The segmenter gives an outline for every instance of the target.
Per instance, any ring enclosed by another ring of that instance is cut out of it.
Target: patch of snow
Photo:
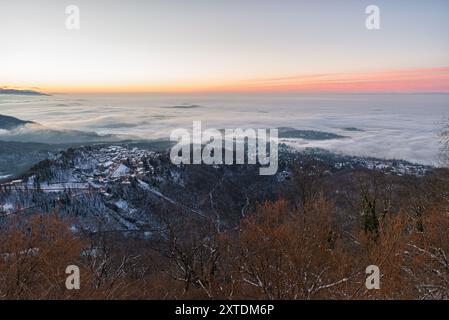
[[[14,205],[10,203],[7,203],[5,204],[1,207],[3,212],[9,213],[13,211],[14,211]]]
[[[140,180],[138,180],[138,183],[141,188],[145,190],[150,191],[151,188],[150,187],[148,184]]]
[[[104,168],[108,168],[114,164],[114,162],[110,161],[108,161],[104,163],[103,166]]]
[[[6,174],[8,175],[0,175],[0,180],[6,179],[12,176],[11,174]]]
[[[124,211],[127,211],[129,208],[128,203],[125,201],[121,199],[121,200],[115,202],[115,205],[120,209]]]

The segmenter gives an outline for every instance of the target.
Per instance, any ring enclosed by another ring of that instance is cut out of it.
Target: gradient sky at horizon
[[[18,0],[12,1],[0,0],[0,87],[29,88],[37,87],[45,91],[83,92],[186,91],[260,91],[363,92],[449,92],[449,0],[398,0],[394,1],[362,0],[269,1],[153,0],[148,1],[88,0]],[[379,5],[381,12],[381,30],[371,32],[365,28],[365,7],[371,4]],[[65,7],[72,4],[78,5],[81,13],[81,31],[68,31],[65,26]]]

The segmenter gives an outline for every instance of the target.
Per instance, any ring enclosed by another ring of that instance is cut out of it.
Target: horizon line
[[[219,81],[193,81],[189,84],[174,81],[170,84],[153,85],[146,83],[112,84],[100,84],[91,83],[53,86],[41,84],[7,85],[0,86],[0,90],[28,90],[45,93],[143,93],[164,93],[169,94],[184,93],[196,93],[200,94],[209,93],[314,93],[321,94],[328,93],[369,94],[378,93],[382,94],[393,93],[449,93],[449,66],[441,67],[397,69],[357,72],[306,74],[282,76],[266,78]]]

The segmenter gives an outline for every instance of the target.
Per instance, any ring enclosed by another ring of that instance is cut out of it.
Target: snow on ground
[[[14,205],[10,203],[7,203],[3,205],[0,205],[1,210],[0,211],[2,211],[6,213],[12,213],[10,212],[14,211]]]
[[[124,211],[128,211],[129,209],[128,203],[125,201],[121,199],[120,200],[115,202],[115,205],[120,209]]]

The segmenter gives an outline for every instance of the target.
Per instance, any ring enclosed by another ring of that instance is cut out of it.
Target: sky
[[[137,92],[244,91],[357,92],[449,92],[449,1],[445,0],[316,0],[312,1],[290,0],[239,0],[214,1],[210,0],[96,0],[0,0],[0,88],[34,88],[47,92]],[[380,30],[367,30],[365,7],[374,4],[380,8]],[[66,29],[67,5],[77,5],[80,10],[80,30]]]

